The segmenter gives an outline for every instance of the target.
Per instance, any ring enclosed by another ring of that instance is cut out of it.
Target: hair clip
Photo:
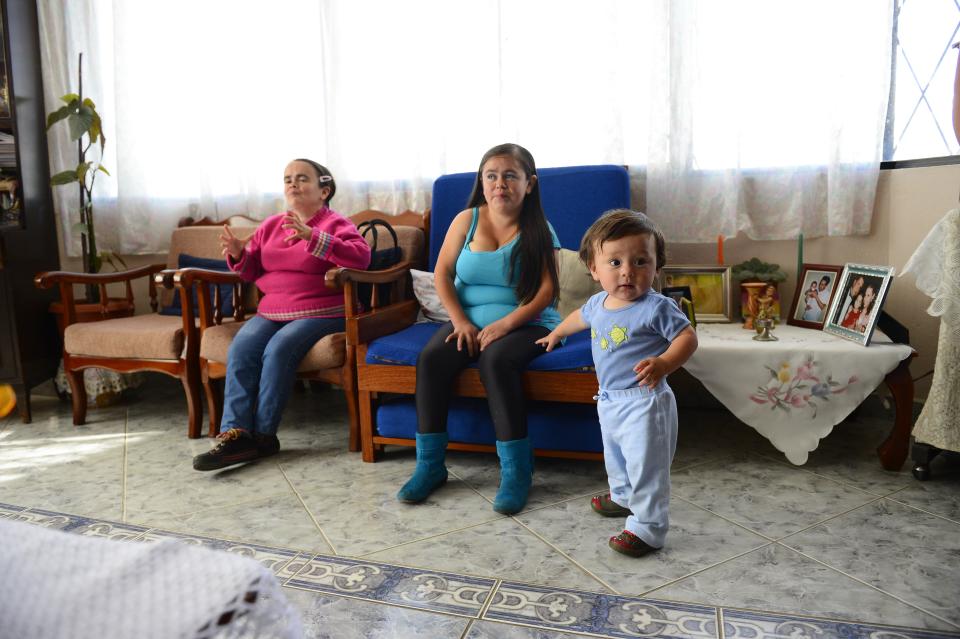
[[[319,182],[322,183],[333,181],[333,176],[329,175],[320,175],[319,178]]]

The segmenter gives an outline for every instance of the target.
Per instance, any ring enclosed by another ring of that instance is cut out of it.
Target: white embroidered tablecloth
[[[740,324],[701,324],[697,328],[699,348],[683,367],[700,380],[707,389],[737,417],[766,437],[794,464],[802,465],[824,437],[871,393],[899,363],[913,352],[912,347],[892,343],[883,333],[875,332],[870,346],[866,347],[825,332],[781,324],[772,332],[780,341],[760,342],[752,339],[756,332],[742,329]]]
[[[303,636],[299,618],[287,601],[273,573],[254,559],[170,540],[154,542],[119,541],[58,531],[27,523],[0,519],[0,636],[21,639],[103,639],[135,637],[145,639],[293,639]]]

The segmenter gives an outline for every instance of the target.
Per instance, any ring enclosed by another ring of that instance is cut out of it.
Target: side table
[[[707,389],[737,417],[761,433],[795,465],[805,464],[810,452],[882,382],[886,381],[892,393],[896,409],[896,418],[888,438],[877,450],[881,465],[888,470],[900,470],[907,456],[912,419],[913,385],[908,364],[915,352],[909,345],[892,343],[887,336],[877,331],[870,346],[864,347],[825,332],[781,324],[773,332],[779,341],[761,342],[753,340],[754,331],[745,330],[738,324],[700,324],[697,329],[700,346],[683,367],[702,382]]]

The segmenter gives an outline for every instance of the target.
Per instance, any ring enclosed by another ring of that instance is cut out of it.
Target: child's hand
[[[545,347],[546,352],[550,352],[556,345],[560,343],[562,338],[554,332],[552,332],[545,337],[535,341],[535,343]]]
[[[480,351],[482,351],[493,342],[508,334],[510,331],[508,324],[502,318],[482,328],[477,335],[477,339]]]
[[[652,357],[640,361],[633,369],[636,374],[639,385],[651,388],[655,388],[661,379],[665,376],[667,369],[666,363],[659,357]]]

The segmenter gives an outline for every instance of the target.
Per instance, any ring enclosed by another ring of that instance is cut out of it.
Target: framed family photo
[[[662,292],[680,287],[689,289],[690,297],[696,309],[696,320],[701,323],[733,322],[731,287],[731,266],[695,265],[679,265],[677,266],[664,266],[659,276],[657,289]]]
[[[894,274],[894,268],[889,266],[876,266],[847,263],[844,268],[837,285],[824,326],[825,331],[856,342],[868,347]]]
[[[839,265],[803,264],[796,289],[787,319],[788,324],[819,330],[823,328],[843,268]]]

